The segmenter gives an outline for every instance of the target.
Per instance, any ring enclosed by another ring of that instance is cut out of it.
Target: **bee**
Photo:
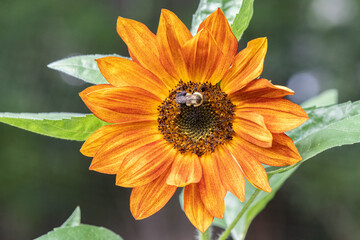
[[[183,92],[177,93],[177,95],[175,101],[180,107],[187,106],[192,106],[197,107],[201,105],[203,103],[204,99],[202,94],[198,92],[188,93],[185,91],[181,91]]]

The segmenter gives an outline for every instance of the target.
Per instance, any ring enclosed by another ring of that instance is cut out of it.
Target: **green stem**
[[[222,234],[218,239],[219,240],[226,240],[229,235],[230,235],[231,231],[235,226],[238,222],[249,207],[252,203],[256,197],[260,192],[259,188],[258,190],[257,188],[250,198],[243,207],[239,214],[236,217],[233,221]]]
[[[267,172],[268,175],[272,175],[288,171],[298,166],[304,162],[301,161],[293,165],[287,167],[281,168],[277,170]]]
[[[203,233],[202,234],[199,230],[198,232],[199,240],[211,240],[211,226]]]

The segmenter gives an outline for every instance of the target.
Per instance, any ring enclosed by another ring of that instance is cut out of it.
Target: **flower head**
[[[295,93],[288,88],[271,84],[268,80],[260,77],[267,48],[267,38],[260,38],[250,41],[245,49],[237,53],[238,43],[222,11],[218,9],[202,22],[196,35],[192,36],[190,32],[174,13],[167,10],[162,11],[156,36],[144,25],[136,21],[118,17],[117,32],[127,45],[132,60],[119,57],[108,57],[97,59],[100,71],[109,83],[90,87],[79,94],[90,110],[99,118],[111,124],[100,128],[87,139],[81,149],[82,154],[94,158],[89,169],[108,174],[116,174],[116,185],[133,188],[130,200],[130,209],[136,219],[146,218],[161,209],[170,199],[178,187],[184,187],[184,209],[185,213],[194,226],[203,232],[208,228],[214,217],[222,218],[224,213],[224,198],[227,191],[231,192],[244,202],[245,178],[256,187],[267,192],[271,191],[266,172],[262,164],[277,166],[291,165],[302,160],[291,139],[284,133],[302,124],[308,117],[301,107],[282,97]]]

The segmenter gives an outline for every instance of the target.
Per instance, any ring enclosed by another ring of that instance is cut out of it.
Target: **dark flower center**
[[[217,86],[207,83],[202,84],[190,82],[186,83],[180,82],[158,108],[159,114],[158,121],[160,130],[166,140],[174,145],[181,153],[192,152],[200,156],[209,151],[213,152],[217,145],[222,144],[232,139],[233,130],[232,123],[235,105],[233,105],[231,101],[226,98],[227,95],[220,90]]]

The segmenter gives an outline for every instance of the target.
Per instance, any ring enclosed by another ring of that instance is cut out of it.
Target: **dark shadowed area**
[[[116,32],[116,21],[118,16],[135,19],[146,24],[155,33],[162,7],[174,12],[190,28],[192,13],[197,9],[198,1],[184,0],[107,0],[103,1],[89,0],[53,0],[2,0],[0,4],[0,112],[89,112],[77,94],[89,85],[81,81],[49,69],[45,66],[50,62],[70,56],[95,53],[106,54],[116,53],[128,57],[127,48]],[[83,223],[107,227],[125,239],[150,240],[168,239],[185,240],[193,239],[196,232],[181,209],[176,195],[160,212],[145,220],[135,221],[129,210],[130,189],[115,187],[115,177],[87,170],[91,159],[81,155],[79,151],[82,143],[48,138],[5,125],[0,123],[0,240],[33,239],[62,224],[77,206],[81,206]],[[307,0],[303,1],[273,0],[269,1],[255,1],[254,16],[240,43],[242,49],[250,39],[268,36],[269,44],[263,76],[274,83],[291,87],[296,93],[292,100],[299,103],[330,88],[338,88],[340,102],[360,99],[360,0]],[[347,240],[360,239],[360,192],[357,185],[360,181],[360,149],[359,144],[330,150],[317,156],[303,165],[285,184],[274,199],[254,221],[249,230],[247,240],[265,239],[270,240]]]

